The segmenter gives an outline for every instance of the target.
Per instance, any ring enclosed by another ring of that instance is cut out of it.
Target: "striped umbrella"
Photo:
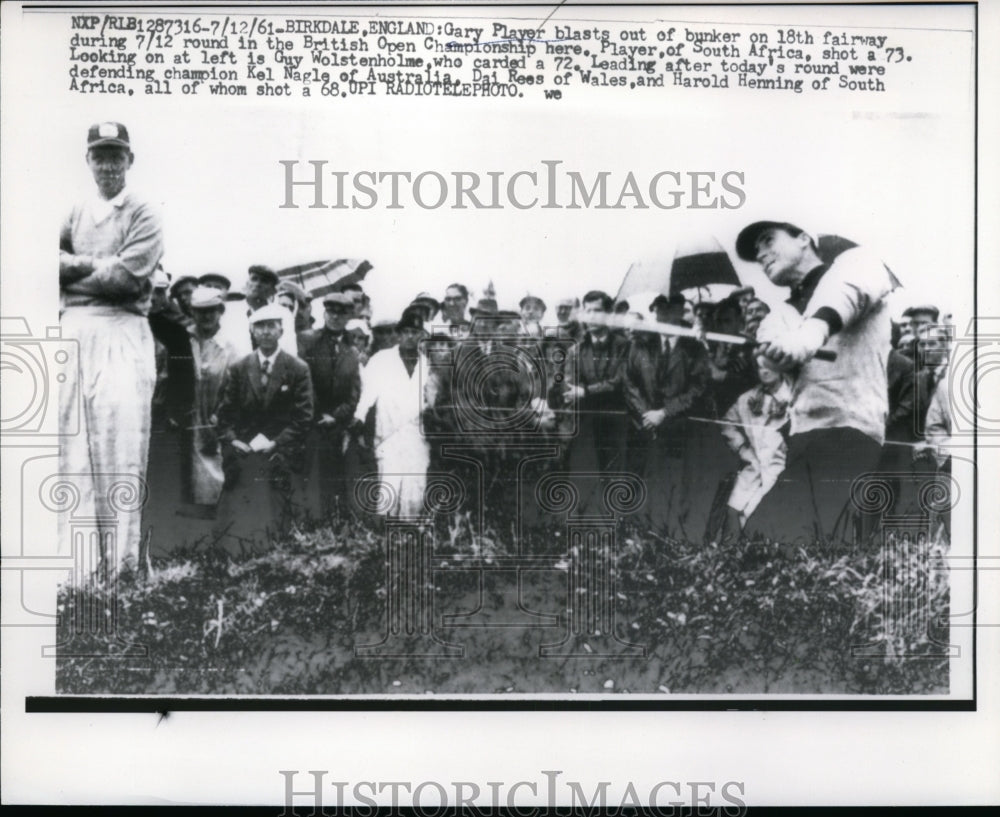
[[[289,267],[277,271],[278,279],[290,281],[299,285],[313,298],[321,298],[331,293],[339,291],[351,284],[360,283],[373,267],[367,260],[347,259],[323,260]]]

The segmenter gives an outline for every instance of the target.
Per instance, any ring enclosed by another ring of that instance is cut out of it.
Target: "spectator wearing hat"
[[[311,308],[311,298],[308,292],[297,284],[291,281],[282,281],[277,288],[277,297],[283,306],[290,309],[294,315],[294,328],[297,336],[311,329],[314,321]]]
[[[232,365],[224,384],[218,412],[218,437],[222,446],[224,480],[215,533],[228,550],[256,549],[270,542],[270,537],[287,529],[293,517],[292,496],[292,476],[302,470],[305,459],[305,442],[313,417],[313,393],[308,364],[280,349],[279,343],[286,311],[276,304],[269,304],[253,312],[249,321],[256,346],[255,350]]]
[[[757,297],[747,303],[744,312],[744,327],[743,334],[752,339],[756,339],[756,334],[762,321],[771,311],[770,306],[765,302]]]
[[[153,334],[155,351],[156,379],[152,404],[151,426],[154,432],[167,428],[177,428],[184,424],[193,400],[194,390],[194,373],[192,367],[188,332],[191,322],[181,311],[180,306],[169,296],[170,286],[169,276],[160,266],[154,274],[154,285],[149,315],[149,324]]]
[[[422,427],[430,446],[429,464],[428,469],[430,474],[450,474],[456,476],[465,485],[473,485],[476,475],[467,462],[446,456],[444,452],[446,444],[460,438],[462,429],[458,419],[453,384],[455,357],[459,344],[451,335],[439,332],[423,341],[423,347],[427,356],[428,368],[424,381]]]
[[[323,515],[345,513],[349,496],[344,464],[347,436],[360,396],[361,386],[360,361],[351,339],[345,330],[354,312],[354,301],[347,293],[335,292],[324,297],[324,327],[303,333],[299,343],[302,358],[308,365],[311,373],[315,400],[314,427],[310,434],[310,452],[316,452],[310,471],[316,491],[310,504]]]
[[[198,284],[198,279],[190,275],[184,275],[177,278],[172,284],[170,288],[170,296],[177,305],[189,326],[192,318],[191,309],[191,298],[194,290]]]
[[[557,325],[554,332],[556,337],[569,339],[575,341],[581,338],[581,327],[576,315],[580,307],[579,298],[563,298],[556,304],[556,315]]]
[[[473,339],[482,352],[488,354],[493,348],[493,336],[497,334],[499,322],[499,310],[497,301],[491,297],[485,297],[478,300],[476,306],[470,308],[469,313],[472,318],[468,336]]]
[[[398,335],[396,329],[399,320],[380,319],[372,324],[371,356],[382,350],[395,347],[398,343]]]
[[[352,317],[359,318],[364,318],[363,311],[366,304],[370,303],[370,299],[365,294],[362,287],[359,283],[348,283],[340,289],[342,293],[350,297],[354,309]]]
[[[899,329],[899,333],[893,346],[896,350],[913,360],[917,361],[917,339],[919,331],[923,326],[937,324],[940,312],[937,307],[929,304],[919,304],[907,308],[902,315],[903,321]]]
[[[703,537],[714,491],[708,497],[698,497],[703,512],[692,515],[693,471],[704,466],[698,459],[701,449],[699,430],[688,418],[692,416],[704,417],[710,375],[707,352],[700,342],[693,338],[649,333],[645,341],[632,343],[624,370],[626,404],[628,408],[628,470],[645,477],[650,495],[658,499],[647,504],[647,518],[653,528],[671,536],[681,536],[694,543]],[[656,297],[648,308],[655,313],[657,322],[683,327],[686,301],[681,294],[661,295]]]
[[[450,326],[461,323],[468,323],[467,311],[469,302],[469,292],[465,284],[455,283],[446,288],[445,294],[442,304],[442,319]]]
[[[248,276],[245,288],[246,303],[250,314],[273,302],[279,282],[279,277],[270,267],[263,265],[251,265],[248,270]]]
[[[747,309],[750,303],[756,299],[756,295],[755,288],[751,286],[738,287],[728,297],[733,299],[737,302],[742,313],[745,319]]]
[[[362,366],[366,365],[370,357],[370,351],[372,339],[372,332],[366,320],[355,318],[348,321],[345,327],[345,332],[349,340],[358,356],[360,365]]]
[[[424,292],[420,292],[413,300],[408,308],[412,308],[421,309],[425,324],[430,325],[435,319],[440,309],[440,304],[430,293]]]
[[[195,396],[193,418],[191,495],[195,504],[214,507],[219,500],[224,480],[222,458],[217,435],[217,410],[226,376],[239,357],[237,350],[225,337],[220,335],[221,319],[226,309],[222,289],[200,285],[192,294],[191,305],[194,323],[190,331],[195,377]]]
[[[520,300],[519,305],[521,324],[521,333],[528,337],[543,337],[544,333],[541,324],[547,309],[545,302],[538,296],[528,293]]]
[[[147,316],[151,307],[154,273],[163,253],[163,236],[160,218],[151,205],[126,188],[126,176],[135,159],[126,127],[118,122],[101,122],[88,130],[86,160],[94,178],[98,194],[73,207],[59,234],[59,266],[62,338],[78,344],[80,365],[70,368],[60,388],[60,429],[79,428],[79,433],[63,435],[60,443],[60,472],[81,475],[80,503],[75,513],[97,519],[102,542],[113,542],[117,554],[105,553],[113,571],[120,562],[138,563],[141,531],[140,512],[117,512],[109,504],[114,482],[124,473],[145,481],[150,434],[152,400],[155,383],[155,345]],[[68,535],[66,514],[60,514],[60,553],[66,553],[71,546]]]
[[[425,404],[421,372],[426,370],[426,360],[422,360],[420,342],[424,335],[424,309],[406,308],[396,326],[399,342],[398,347],[385,349],[374,354],[363,371],[361,396],[356,409],[354,427],[357,432],[361,430],[369,410],[374,409],[375,425],[372,443],[380,480],[387,485],[389,502],[380,511],[383,515],[393,517],[414,517],[423,514],[424,491],[429,460],[429,445],[422,432],[421,417]],[[370,506],[364,509],[374,513],[374,508]]]
[[[880,456],[888,410],[887,360],[890,346],[890,319],[886,299],[896,284],[888,269],[860,247],[848,248],[827,265],[819,256],[814,237],[793,224],[763,221],[746,226],[735,243],[740,258],[759,263],[773,284],[792,288],[788,303],[794,310],[770,314],[758,331],[759,351],[794,379],[786,472],[747,523],[751,535],[784,542],[847,541],[853,534],[848,503],[853,479],[875,468]],[[836,361],[815,360],[815,354],[825,345],[837,353]]]
[[[366,325],[370,325],[372,317],[372,304],[370,296],[363,293],[359,301],[355,305],[355,314],[356,318],[363,321]]]
[[[275,302],[280,281],[279,276],[270,267],[263,265],[254,265],[248,268],[248,277],[245,289],[246,302],[247,334],[252,348],[256,348],[255,336],[249,329],[249,321],[251,316],[262,307]],[[285,308],[282,313],[283,328],[280,338],[280,347],[290,355],[298,356],[298,349],[295,311]]]
[[[569,412],[576,412],[578,433],[569,443],[567,457],[569,471],[576,473],[605,473],[625,471],[625,401],[623,377],[629,342],[622,334],[611,332],[603,320],[610,316],[613,305],[610,295],[602,291],[594,290],[585,294],[582,300],[583,336],[570,350],[566,366],[567,380],[564,391]],[[584,506],[599,509],[604,497],[600,480],[580,480],[580,488],[602,493],[583,498]]]
[[[714,410],[721,416],[734,404],[738,397],[757,383],[753,346],[718,342],[707,342],[711,375],[710,390]],[[744,330],[745,324],[744,312],[738,299],[732,295],[716,304],[706,330],[731,335],[739,335]]]
[[[202,275],[197,280],[198,286],[206,287],[216,289],[221,292],[223,301],[225,301],[230,292],[232,284],[230,279],[226,276],[217,272],[210,272]]]
[[[150,544],[151,550],[163,552],[162,546],[172,545],[163,532],[172,531],[175,514],[180,506],[191,501],[191,438],[192,415],[195,398],[195,377],[189,331],[190,321],[183,316],[177,303],[169,297],[169,277],[159,268],[154,275],[153,297],[148,320],[154,339],[156,367],[156,383],[153,393],[147,473],[148,498],[142,520],[144,541]]]

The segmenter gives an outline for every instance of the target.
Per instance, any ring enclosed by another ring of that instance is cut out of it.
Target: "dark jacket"
[[[300,333],[298,337],[299,357],[308,364],[313,384],[316,419],[327,413],[337,421],[338,426],[346,427],[352,421],[360,396],[361,386],[360,365],[357,352],[342,333],[338,340],[335,335],[324,328]]]
[[[920,439],[917,429],[918,424],[915,415],[915,388],[917,377],[915,364],[912,359],[895,350],[891,350],[887,362],[888,401],[889,411],[886,428],[886,439],[891,441],[906,442],[914,442]],[[924,415],[929,401],[924,403]]]
[[[691,415],[702,416],[707,409],[706,391],[710,378],[707,352],[696,339],[681,337],[673,350],[662,350],[658,336],[639,337],[630,348],[625,369],[625,397],[628,407],[630,424],[638,430],[642,425],[642,416],[646,411],[665,409],[667,416],[664,424],[669,425]]]
[[[165,350],[162,362],[166,370],[161,372],[158,365],[157,384],[153,399],[152,424],[154,429],[166,428],[171,420],[183,427],[189,426],[195,398],[195,376],[190,335],[183,316],[177,307],[149,314],[148,319],[152,334]]]
[[[226,444],[223,451],[224,455],[233,454],[232,443],[236,439],[248,444],[258,433],[277,443],[276,451],[290,467],[297,467],[303,458],[304,440],[313,416],[313,392],[308,366],[301,360],[279,350],[265,389],[261,384],[261,369],[256,351],[238,361],[228,372],[218,412],[218,438]]]
[[[604,344],[595,344],[589,333],[585,333],[570,353],[565,370],[567,380],[575,385],[584,387],[586,393],[578,402],[579,409],[584,412],[599,411],[621,411],[625,410],[624,395],[624,368],[629,348],[629,341],[620,333],[610,333]]]

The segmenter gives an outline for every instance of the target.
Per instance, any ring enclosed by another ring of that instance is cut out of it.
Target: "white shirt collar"
[[[279,346],[273,354],[269,356],[265,356],[259,348],[256,350],[260,364],[263,365],[266,360],[270,364],[269,368],[273,369],[276,358],[281,350]]]
[[[109,200],[96,196],[92,199],[88,208],[95,224],[99,224],[108,218],[114,210],[120,208],[124,205],[127,194],[127,188],[123,188],[116,196]]]

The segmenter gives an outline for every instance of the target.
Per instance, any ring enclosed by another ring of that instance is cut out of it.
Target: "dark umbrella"
[[[616,296],[616,301],[627,300],[631,294],[650,291],[665,294],[678,294],[685,290],[706,287],[713,284],[739,285],[740,281],[727,252],[712,235],[700,240],[689,240],[678,244],[671,260],[661,259],[634,262],[630,267]]]

